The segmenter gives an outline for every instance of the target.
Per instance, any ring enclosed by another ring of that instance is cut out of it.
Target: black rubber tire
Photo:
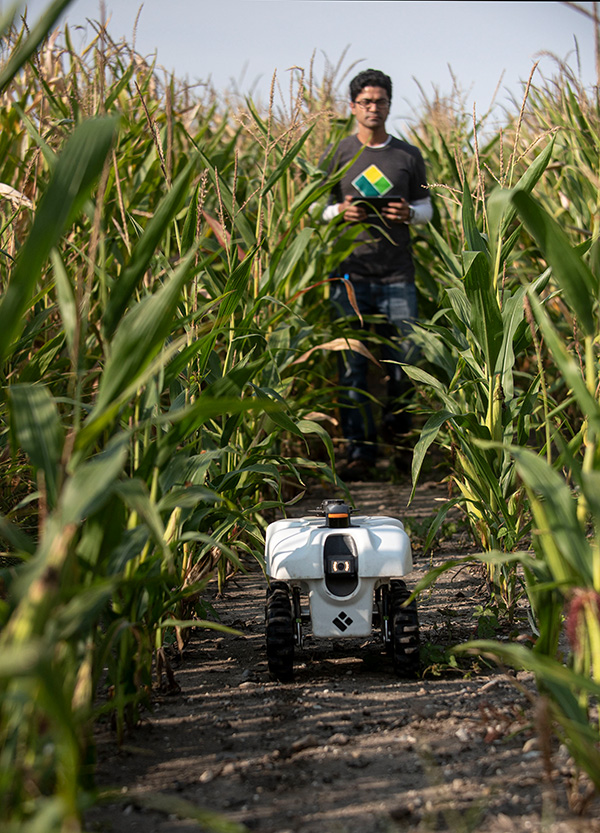
[[[392,581],[390,610],[391,626],[391,654],[395,673],[402,678],[414,678],[418,675],[420,666],[419,657],[419,627],[417,607],[414,600],[406,607],[402,606],[409,597],[410,593],[403,581]]]
[[[292,609],[288,587],[284,582],[272,582],[267,591],[265,614],[266,644],[268,667],[271,674],[277,679],[283,682],[291,681],[293,677],[294,644],[295,642]]]

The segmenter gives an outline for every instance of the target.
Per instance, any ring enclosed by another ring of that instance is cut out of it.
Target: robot
[[[304,626],[309,625],[314,637],[335,638],[366,637],[377,627],[396,674],[401,677],[415,677],[419,669],[419,628],[417,608],[414,600],[406,604],[411,594],[402,578],[412,570],[412,552],[409,538],[400,520],[382,516],[353,515],[353,511],[344,500],[325,500],[311,516],[275,521],[267,526],[265,556],[268,585],[265,612],[266,646],[269,671],[278,681],[292,681],[295,648],[303,648]],[[303,601],[302,596],[308,597],[308,608]]]

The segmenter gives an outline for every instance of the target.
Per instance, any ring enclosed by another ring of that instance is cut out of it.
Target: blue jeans
[[[380,315],[384,319],[375,326],[375,331],[390,341],[394,346],[383,343],[380,350],[382,359],[397,362],[414,362],[417,351],[408,338],[418,314],[416,289],[413,283],[382,284],[366,280],[352,283],[358,308],[363,316]],[[373,368],[371,361],[360,353],[349,350],[340,353],[338,361],[340,385],[345,388],[339,400],[342,431],[348,442],[348,460],[363,459],[373,463],[377,455],[377,432],[368,391],[368,377]],[[394,402],[408,387],[408,380],[400,365],[385,362],[384,369],[388,375],[387,400],[384,404],[382,434],[396,434],[403,417],[394,411]],[[353,328],[361,328],[348,297],[343,279],[333,283],[331,299],[335,315],[351,320]]]

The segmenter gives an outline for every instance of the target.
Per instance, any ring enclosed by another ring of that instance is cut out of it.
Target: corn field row
[[[18,19],[3,21],[0,79],[0,417],[2,468],[0,527],[3,545],[0,579],[0,803],[7,830],[77,830],[94,796],[93,731],[98,719],[112,719],[120,743],[169,664],[163,646],[172,639],[183,645],[190,627],[219,628],[202,598],[208,581],[261,556],[268,513],[301,495],[307,474],[335,483],[336,389],[333,355],[351,333],[323,304],[335,266],[353,247],[356,230],[316,219],[329,190],[316,161],[351,128],[342,100],[349,69],[332,65],[322,80],[295,70],[288,101],[280,99],[276,78],[267,111],[207,89],[193,89],[146,63],[126,43],[116,43],[99,23],[89,44],[76,52],[68,30],[52,33],[56,19],[69,0],[56,0],[31,30]],[[423,360],[407,370],[419,391],[414,406],[422,426],[412,459],[414,484],[433,442],[450,451],[454,498],[443,507],[429,533],[432,539],[451,506],[460,505],[484,561],[496,603],[511,617],[518,598],[527,597],[537,638],[534,647],[492,641],[465,646],[535,672],[557,730],[581,770],[600,789],[599,725],[594,705],[600,692],[600,382],[598,361],[600,250],[598,245],[600,120],[597,103],[567,67],[558,65],[552,80],[533,73],[523,99],[499,131],[467,115],[459,91],[447,99],[424,100],[410,137],[425,155],[436,207],[434,221],[414,239],[422,317],[415,333]],[[567,665],[557,658],[558,637],[566,626],[573,653]]]

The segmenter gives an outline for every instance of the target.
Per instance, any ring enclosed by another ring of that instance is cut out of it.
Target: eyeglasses
[[[365,110],[369,109],[373,106],[379,110],[384,110],[388,108],[390,103],[389,99],[380,99],[374,100],[366,98],[359,100],[355,101],[355,104]]]

